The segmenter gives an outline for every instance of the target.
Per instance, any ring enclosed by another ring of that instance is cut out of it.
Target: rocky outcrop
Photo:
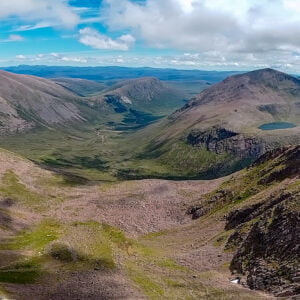
[[[214,127],[210,129],[205,131],[193,130],[188,134],[187,139],[187,143],[193,146],[197,147],[204,148],[209,151],[219,154],[225,153],[229,153],[237,157],[243,158],[246,157],[252,157],[256,158],[263,154],[266,150],[266,146],[264,142],[258,138],[252,137],[246,137],[242,134],[229,130],[225,128],[218,127]]]
[[[212,212],[227,209],[225,217],[225,230],[231,232],[224,249],[233,253],[230,269],[233,273],[245,278],[246,283],[250,288],[272,292],[277,296],[285,297],[300,294],[300,146],[281,148],[269,151],[260,157],[245,171],[234,175],[211,194],[206,195],[199,204],[189,209],[188,213],[195,219]]]
[[[257,160],[248,171],[256,175],[256,187],[251,187],[258,192],[245,201],[243,205],[230,211],[227,216],[225,230],[235,230],[229,238],[225,248],[235,251],[230,267],[232,272],[244,275],[249,288],[269,291],[278,296],[289,296],[300,294],[300,169],[300,146],[286,148],[281,148],[268,152]],[[271,192],[265,192],[269,186]]]
[[[240,273],[246,276],[247,283],[250,288],[270,291],[276,294],[288,296],[300,293],[300,285],[299,281],[300,269],[300,212],[299,208],[300,198],[300,194],[294,195],[286,194],[283,201],[273,207],[263,212],[246,233],[245,230],[240,230],[240,235],[237,230],[228,241],[227,248],[234,243],[239,245],[231,262],[230,268],[232,272]],[[231,225],[234,218],[236,223],[244,221],[244,218],[239,219],[240,214],[235,214],[235,219],[232,215],[230,219]]]

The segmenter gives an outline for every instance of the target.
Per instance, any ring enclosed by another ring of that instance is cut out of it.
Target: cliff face
[[[265,290],[273,293],[278,296],[292,296],[300,293],[300,146],[291,147],[278,149],[268,152],[262,156],[246,170],[234,175],[217,190],[211,194],[207,195],[206,200],[189,210],[194,219],[219,209],[227,210],[225,229],[230,234],[223,250],[232,251],[233,255],[230,268],[233,274],[238,274],[244,278],[247,285],[252,289]]]
[[[214,127],[209,130],[203,131],[197,130],[193,130],[188,134],[187,139],[187,143],[193,146],[198,147],[203,147],[207,150],[213,152],[217,154],[229,153],[237,157],[243,158],[248,157],[256,158],[266,152],[266,146],[263,140],[259,138],[253,137],[246,137],[242,134],[219,127]]]

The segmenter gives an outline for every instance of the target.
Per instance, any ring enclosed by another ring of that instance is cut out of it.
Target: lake
[[[284,122],[274,122],[272,123],[267,123],[260,126],[259,125],[259,129],[264,130],[272,130],[285,129],[297,127],[298,126],[292,123]]]

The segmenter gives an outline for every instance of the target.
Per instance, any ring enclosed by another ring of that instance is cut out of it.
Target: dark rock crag
[[[246,137],[242,134],[220,127],[214,127],[210,129],[205,131],[193,130],[188,134],[187,139],[187,143],[193,146],[198,147],[203,147],[207,150],[213,152],[217,154],[229,153],[237,157],[243,158],[247,157],[251,157],[256,158],[263,154],[266,150],[266,146],[263,140],[253,137]]]
[[[226,247],[229,249],[233,242],[237,245],[237,249],[231,262],[230,268],[232,272],[239,273],[246,276],[248,286],[252,289],[264,290],[272,292],[279,296],[291,296],[300,293],[299,274],[300,276],[300,213],[299,209],[300,199],[300,194],[293,195],[290,193],[284,193],[271,201],[266,206],[264,211],[262,208],[247,209],[242,210],[230,215],[228,219],[227,227],[230,228],[234,225],[235,231],[229,239]],[[253,223],[248,231],[244,230],[246,225],[247,219]]]

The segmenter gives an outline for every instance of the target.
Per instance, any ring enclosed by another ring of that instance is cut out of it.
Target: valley
[[[245,73],[187,71],[155,69],[85,69],[22,66],[12,70],[29,74],[23,75],[0,71],[0,264],[0,298],[15,299],[239,299],[287,299],[300,293],[299,280],[299,259],[300,141],[300,79],[271,69],[266,69]],[[79,79],[79,71],[86,75]],[[225,79],[224,75],[235,75]],[[120,72],[118,79],[114,72]],[[137,72],[142,76],[133,77]]]
[[[113,180],[153,178],[170,179],[210,179],[228,175],[247,166],[265,152],[280,146],[298,144],[300,140],[299,133],[299,109],[300,81],[294,77],[274,70],[265,69],[231,77],[207,89],[186,103],[185,94],[152,77],[121,81],[93,96],[83,97],[74,94],[83,118],[88,120],[80,123],[74,122],[69,126],[39,126],[21,135],[7,136],[0,137],[1,147],[14,151],[47,167],[52,167],[89,180]],[[269,124],[275,130],[263,130]],[[279,124],[289,124],[284,128]]]

